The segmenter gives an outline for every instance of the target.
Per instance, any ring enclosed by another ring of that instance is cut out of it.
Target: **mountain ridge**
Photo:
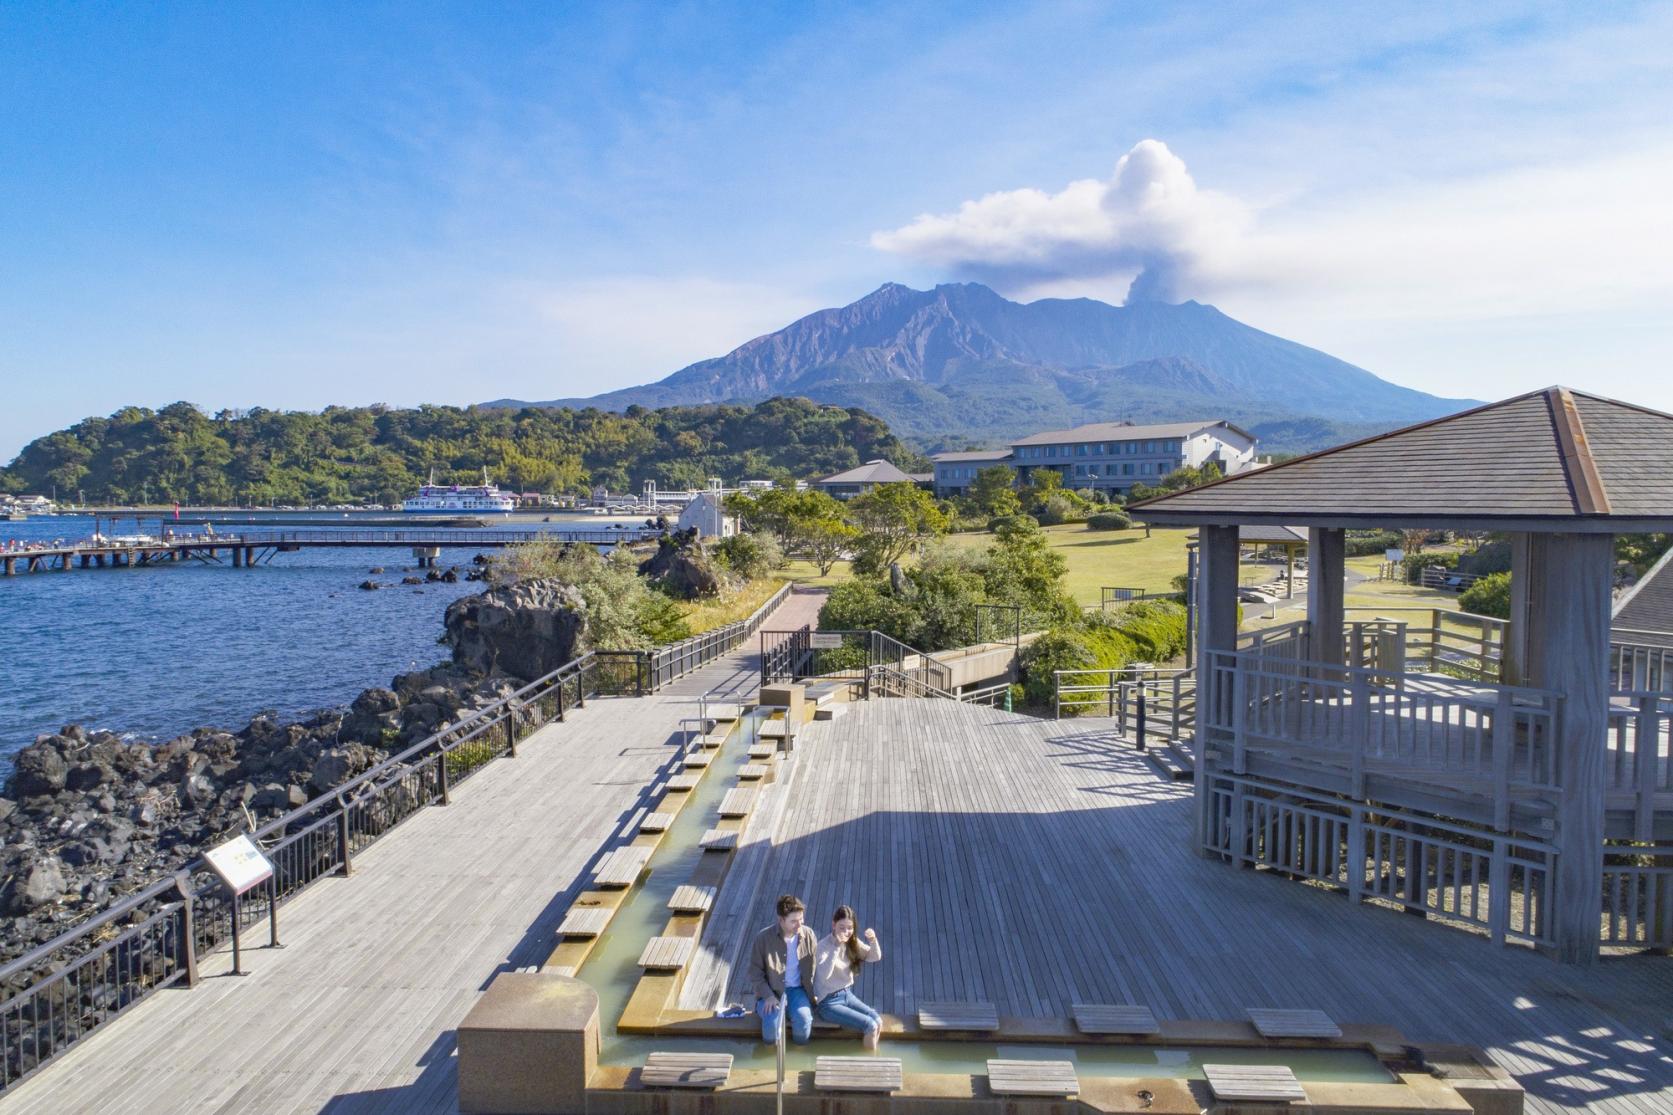
[[[481,405],[493,407],[598,407],[602,410],[755,401],[782,394],[869,410],[921,445],[933,448],[979,441],[996,443],[1044,428],[1108,420],[1171,421],[1205,417],[1227,417],[1259,433],[1264,425],[1276,438],[1270,449],[1312,449],[1339,438],[1384,430],[1464,409],[1474,400],[1444,399],[1389,382],[1345,361],[1238,321],[1203,303],[1141,303],[1119,307],[1087,298],[1015,302],[978,283],[948,283],[923,292],[891,281],[850,305],[817,310],[774,332],[751,339],[725,355],[695,362],[656,382],[588,397],[528,402],[506,398]]]

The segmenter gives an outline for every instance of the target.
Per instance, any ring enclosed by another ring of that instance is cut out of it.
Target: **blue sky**
[[[657,378],[820,307],[848,303],[882,283],[984,278],[1016,298],[1079,293],[1119,302],[1143,260],[1165,259],[1176,291],[1420,389],[1489,398],[1560,381],[1673,410],[1673,223],[1665,199],[1673,190],[1673,9],[1666,5],[805,5],[92,5],[0,4],[0,460],[40,433],[126,404],[285,407],[582,395]],[[1123,174],[1152,201],[1122,211]]]

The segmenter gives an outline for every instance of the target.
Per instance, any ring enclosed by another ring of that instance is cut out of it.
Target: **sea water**
[[[446,605],[487,586],[462,579],[480,546],[443,547],[439,567],[460,566],[460,581],[400,586],[402,575],[422,575],[410,550],[395,548],[311,548],[273,555],[270,562],[248,570],[189,562],[148,567],[57,570],[0,577],[0,610],[5,638],[0,653],[0,778],[9,773],[12,755],[40,735],[74,722],[150,740],[166,739],[200,725],[239,729],[258,711],[271,710],[286,718],[347,704],[364,688],[388,684],[394,675],[432,665],[449,655],[439,642]],[[0,523],[0,539],[83,541],[95,532],[93,517],[63,515]],[[615,520],[555,513],[491,523],[528,530],[602,527]],[[160,532],[168,523],[154,518],[99,522],[105,535]],[[377,592],[357,588],[369,578],[386,586]],[[236,533],[236,526],[217,526],[217,534]],[[182,525],[177,531],[197,533],[202,528]],[[351,517],[341,525],[361,529]]]

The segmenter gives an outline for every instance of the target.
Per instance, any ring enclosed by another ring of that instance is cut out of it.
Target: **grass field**
[[[746,618],[764,603],[790,577],[780,576],[764,578],[751,582],[735,592],[715,599],[681,603],[682,612],[694,635]]]

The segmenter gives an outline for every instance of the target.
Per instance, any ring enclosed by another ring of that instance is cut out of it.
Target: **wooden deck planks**
[[[1203,1071],[1215,1098],[1227,1101],[1272,1102],[1305,1101],[1308,1097],[1291,1069],[1286,1066],[1204,1064]]]
[[[631,886],[638,879],[651,855],[653,849],[631,845],[619,848],[601,858],[594,873],[594,880],[599,886],[609,888],[623,888]]]
[[[1077,1003],[1072,1005],[1071,1011],[1079,1031],[1089,1034],[1151,1035],[1159,1032],[1159,1025],[1150,1007],[1138,1005],[1083,1004]]]
[[[718,806],[718,815],[723,818],[739,818],[746,817],[754,807],[758,791],[750,787],[736,787],[726,792]]]
[[[1284,1010],[1251,1008],[1246,1010],[1247,1016],[1256,1029],[1264,1038],[1336,1038],[1341,1036],[1341,1028],[1322,1011],[1304,1009]]]
[[[653,1052],[648,1055],[640,1073],[640,1084],[646,1087],[669,1088],[713,1089],[723,1086],[729,1078],[733,1059],[731,1054],[719,1053]]]
[[[670,776],[666,781],[666,788],[671,792],[678,792],[682,793],[692,791],[697,785],[701,776],[695,774],[681,774]]]
[[[667,908],[674,912],[689,913],[703,913],[711,909],[717,889],[711,886],[685,884],[677,887],[667,902]]]
[[[696,942],[694,938],[682,936],[658,936],[650,939],[642,951],[638,962],[641,967],[654,970],[668,970],[682,968],[690,957]]]
[[[1651,1062],[1626,1051],[1660,1031],[1673,986],[1673,965],[1653,956],[1616,960],[1585,973],[1559,967],[1525,949],[1495,948],[1479,937],[1284,881],[1266,872],[1236,871],[1196,855],[1188,843],[1192,787],[1160,781],[1142,757],[1115,741],[1110,722],[1091,719],[1053,722],[947,702],[891,700],[856,704],[843,720],[808,725],[778,778],[793,778],[794,794],[748,878],[733,871],[717,896],[703,944],[723,982],[706,981],[706,1006],[745,998],[741,955],[750,934],[771,920],[771,901],[783,889],[801,894],[819,934],[837,902],[851,903],[885,943],[885,961],[864,968],[855,991],[879,1010],[910,1018],[925,1001],[990,1000],[1004,1016],[1063,1018],[1075,1004],[1147,1004],[1157,1018],[1240,1020],[1246,1008],[1319,1009],[1344,1022],[1386,1022],[1415,1039],[1481,1044],[1528,1086],[1532,1113],[1580,1110],[1632,1115],[1673,1106],[1673,1043],[1655,1036]],[[1259,965],[1243,963],[1252,925],[1271,943]],[[1182,941],[1205,962],[1181,964]]]
[[[713,852],[730,851],[736,847],[739,834],[736,830],[726,830],[718,828],[707,829],[699,841],[699,845],[703,850]]]
[[[767,760],[777,753],[778,748],[772,744],[755,744],[748,749],[748,757],[752,760]]]
[[[818,1056],[815,1065],[815,1088],[824,1091],[890,1093],[903,1089],[903,1062],[898,1058],[857,1056]]]
[[[767,764],[759,762],[750,762],[738,767],[738,779],[746,781],[753,781],[762,779],[768,771]]]
[[[997,1095],[1054,1096],[1067,1097],[1079,1094],[1078,1079],[1073,1062],[1065,1060],[1036,1060],[990,1059],[987,1063],[989,1089]]]
[[[672,824],[675,818],[673,813],[656,811],[648,813],[640,819],[639,832],[653,834],[665,832]]]
[[[557,931],[560,935],[570,937],[595,937],[604,932],[614,914],[614,909],[606,907],[571,907]]]
[[[927,1002],[919,1005],[918,1018],[920,1028],[927,1030],[991,1031],[998,1028],[997,1014],[994,1005],[988,1002]]]

